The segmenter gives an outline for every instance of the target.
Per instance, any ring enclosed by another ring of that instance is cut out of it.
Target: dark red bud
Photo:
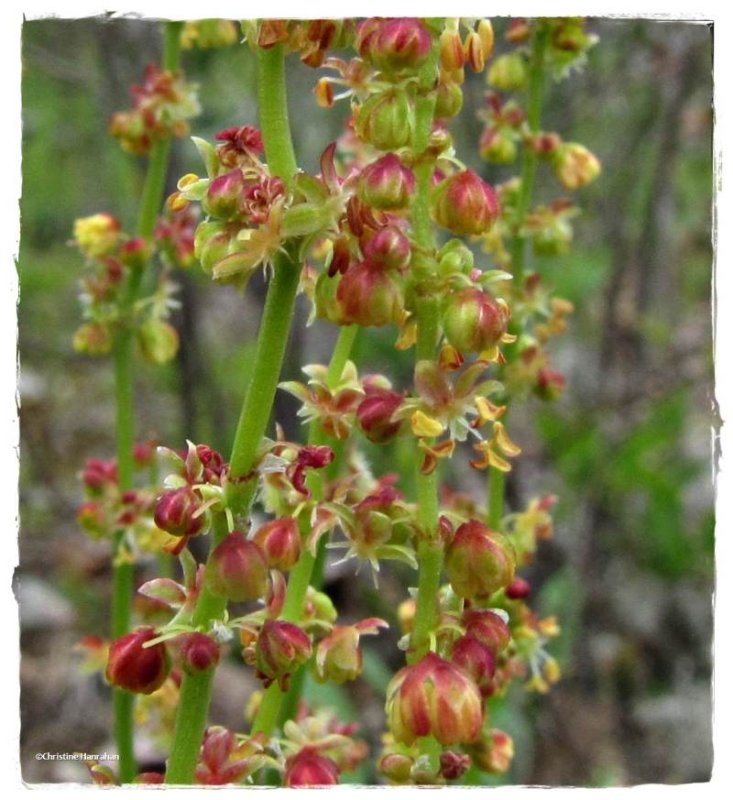
[[[207,586],[213,594],[234,601],[246,601],[264,597],[267,591],[269,570],[265,556],[257,544],[246,538],[242,532],[233,531],[222,540],[212,553],[206,569]]]
[[[312,651],[311,638],[298,626],[284,621],[266,620],[258,636],[255,653],[255,661],[258,676],[262,679],[265,686],[269,686],[272,682],[277,681],[283,691],[287,690],[290,675],[310,658]]]
[[[370,441],[377,443],[384,443],[390,441],[399,431],[403,423],[399,420],[393,420],[392,416],[402,403],[403,398],[401,394],[387,389],[374,389],[369,391],[364,399],[357,408],[356,417],[359,428]]]
[[[512,637],[506,622],[496,613],[490,610],[472,609],[464,613],[463,622],[466,629],[466,634],[476,639],[490,649],[496,655],[506,647]]]
[[[366,261],[351,267],[341,280],[336,291],[336,299],[340,306],[345,324],[357,324],[363,326],[382,326],[399,322],[403,313],[403,292],[397,281],[388,273],[371,265]]]
[[[411,253],[410,241],[400,229],[390,224],[376,232],[364,246],[364,254],[367,261],[375,267],[400,271],[405,270],[410,263]]]
[[[170,671],[170,662],[165,645],[161,643],[145,648],[144,644],[156,638],[156,631],[151,627],[142,627],[116,640],[110,645],[106,673],[106,678],[111,685],[135,693],[149,694],[161,687]]]
[[[450,751],[446,751],[440,754],[440,775],[447,780],[455,780],[461,777],[471,765],[471,759],[467,754]]]
[[[182,488],[167,491],[158,499],[154,515],[154,520],[157,527],[174,536],[181,537],[195,536],[203,531],[205,524],[205,515],[199,513],[201,505],[200,499],[190,487],[180,487]]]
[[[301,540],[297,520],[292,517],[283,517],[271,521],[260,527],[253,536],[253,541],[259,545],[266,557],[270,567],[284,571],[291,569],[299,559],[301,551]]]
[[[181,665],[184,671],[189,674],[194,674],[205,671],[217,665],[220,657],[220,648],[217,642],[205,633],[193,632],[176,638],[175,642],[180,654]]]
[[[245,189],[245,180],[241,169],[235,169],[212,180],[208,187],[204,202],[204,207],[207,212],[218,218],[227,219],[239,213],[241,199]]]
[[[490,692],[496,664],[495,657],[491,650],[472,636],[464,635],[454,643],[451,653],[451,661],[470,675],[483,695]]]
[[[520,577],[515,577],[504,590],[508,599],[525,599],[531,592],[531,587],[528,581]]]

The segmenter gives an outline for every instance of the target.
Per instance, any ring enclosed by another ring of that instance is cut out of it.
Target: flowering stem
[[[268,424],[290,331],[301,268],[289,252],[276,258],[260,326],[252,373],[238,423],[231,454],[227,500],[236,518],[246,516],[254,498],[256,483],[254,477],[239,483],[255,467],[259,449]],[[270,172],[288,183],[297,169],[288,120],[283,47],[258,50],[258,79],[261,129]],[[197,758],[206,725],[214,673],[214,668],[184,677],[176,720],[173,745],[166,773],[166,784],[192,784]],[[224,612],[227,602],[214,596],[204,586],[192,619],[195,626],[204,628]],[[227,532],[223,523],[214,530],[210,553]]]
[[[525,238],[521,233],[521,227],[530,207],[537,166],[537,153],[531,145],[523,148],[520,191],[516,206],[515,231],[511,244],[512,270],[516,279],[521,280],[524,270],[525,248]],[[540,129],[540,118],[545,67],[545,54],[549,32],[547,26],[540,20],[536,20],[533,32],[528,81],[527,122],[530,133],[534,136]]]
[[[323,567],[326,539],[322,536],[315,554],[306,548],[290,573],[281,618],[285,621],[295,623],[300,621],[308,588],[314,580],[319,581]],[[264,731],[269,737],[277,724],[282,712],[296,707],[302,684],[301,671],[293,677],[289,691],[285,694],[276,683],[271,684],[265,692],[252,726],[253,732]],[[342,327],[330,361],[327,373],[327,384],[331,389],[338,385],[358,332],[358,325]],[[310,428],[308,440],[309,445],[324,444],[326,439],[320,426],[313,422]],[[311,488],[313,498],[316,502],[323,499],[323,481],[314,473]],[[303,514],[300,522],[301,536],[306,537],[310,530],[309,519]],[[331,474],[336,466],[336,458],[327,468]]]
[[[418,661],[431,646],[431,636],[437,624],[437,600],[443,560],[443,548],[437,533],[439,512],[437,468],[427,475],[420,469],[421,458],[418,450],[417,495],[417,516],[421,535],[417,549],[418,571],[418,588],[412,634],[407,659],[409,664]],[[414,147],[418,162],[415,168],[416,187],[411,216],[413,236],[418,247],[431,251],[435,246],[435,237],[430,214],[430,190],[434,165],[430,159],[419,157],[425,154],[433,124],[436,98],[432,88],[436,80],[438,65],[438,48],[434,45],[432,52],[420,72],[419,81],[420,89],[415,104],[415,128]],[[440,328],[440,307],[437,297],[428,293],[417,295],[415,312],[417,327],[416,360],[435,360]],[[437,772],[441,745],[432,737],[421,737],[419,741],[420,753],[428,757],[431,768]]]
[[[537,154],[532,146],[525,146],[523,150],[520,189],[516,207],[516,214],[514,223],[515,231],[510,247],[512,270],[515,280],[521,282],[524,274],[526,241],[521,232],[521,227],[530,208],[537,166]],[[540,129],[540,118],[545,68],[545,55],[549,32],[548,27],[539,20],[535,20],[535,25],[533,30],[528,83],[527,122],[530,133],[534,136]],[[488,481],[489,506],[488,525],[495,529],[499,528],[503,514],[505,473],[489,466]]]
[[[132,311],[139,292],[144,270],[138,269],[131,274],[121,308],[122,326],[116,335],[113,351],[116,406],[116,453],[118,469],[118,484],[121,492],[133,488],[134,458],[134,330],[131,319]],[[113,638],[118,638],[128,632],[131,618],[131,599],[134,586],[133,564],[126,558],[124,531],[115,533],[113,549],[113,576],[111,633]],[[156,143],[151,151],[139,213],[137,228],[138,235],[148,238],[152,233],[162,200],[171,140],[166,139]],[[136,774],[134,754],[134,695],[116,688],[113,692],[114,725],[121,783],[130,783]],[[163,62],[165,69],[176,69],[181,51],[179,42],[181,23],[166,23]]]
[[[415,618],[408,661],[417,661],[429,647],[430,633],[435,629],[437,608],[436,603],[443,558],[442,547],[437,535],[438,508],[437,469],[427,476],[418,468],[417,482],[418,520],[422,535],[417,554],[419,571]],[[429,198],[433,167],[430,159],[419,160],[415,169],[416,185],[411,218],[414,240],[419,247],[429,250],[436,244],[430,214]],[[418,158],[425,152],[432,128],[435,106],[435,94],[428,89],[433,85],[437,69],[437,50],[435,49],[421,71],[420,80],[423,91],[417,96],[415,106],[415,152]],[[440,315],[438,299],[429,294],[419,296],[416,302],[417,335],[416,360],[434,360],[439,334]]]

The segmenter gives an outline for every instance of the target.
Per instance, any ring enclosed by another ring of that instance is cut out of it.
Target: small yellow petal
[[[417,326],[415,321],[409,321],[402,326],[401,332],[395,344],[396,349],[401,350],[407,350],[415,344],[417,340]]]
[[[518,456],[521,452],[521,448],[511,440],[505,428],[501,422],[495,422],[494,427],[493,440],[505,455],[510,456]]]
[[[489,465],[503,472],[507,472],[511,471],[511,464],[490,449],[487,452]]]
[[[192,173],[188,173],[180,178],[177,184],[177,189],[182,190],[188,186],[198,181],[199,177]]]
[[[494,422],[506,412],[506,406],[495,405],[485,397],[477,397],[475,400],[475,404],[482,425],[489,421]]]
[[[431,438],[439,435],[443,432],[444,427],[440,422],[417,409],[411,417],[411,425],[413,433],[419,437],[426,437]]]

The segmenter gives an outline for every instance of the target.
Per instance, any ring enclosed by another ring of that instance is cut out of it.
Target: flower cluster
[[[178,333],[168,320],[177,303],[174,297],[176,288],[171,278],[171,268],[189,266],[192,259],[192,228],[196,219],[186,210],[161,216],[151,238],[126,234],[117,218],[108,213],[99,213],[75,220],[73,242],[85,258],[87,269],[82,279],[80,297],[85,321],[74,334],[73,346],[77,351],[91,355],[104,355],[112,350],[116,335],[122,330],[133,329],[140,354],[151,363],[164,363],[175,357],[179,346]],[[138,297],[136,291],[144,271],[157,252],[163,264],[151,293],[145,297]]]
[[[142,350],[162,362],[170,303],[169,268],[199,262],[208,277],[243,288],[258,268],[269,277],[295,276],[316,318],[341,329],[332,362],[304,366],[305,380],[278,384],[301,403],[298,416],[309,429],[307,444],[264,435],[285,345],[273,347],[264,317],[253,381],[229,462],[209,445],[189,443],[183,453],[159,447],[156,461],[166,474],[161,487],[119,492],[114,462],[91,461],[83,475],[89,497],[79,518],[92,534],[126,529],[133,544],[146,534],[162,553],[179,556],[182,578],[152,578],[137,591],[154,610],[106,648],[105,676],[112,687],[143,696],[148,713],[162,719],[175,703],[206,703],[207,693],[185,688],[207,680],[226,652],[238,656],[263,689],[249,700],[250,732],[239,733],[218,727],[182,732],[179,713],[165,780],[188,779],[206,785],[255,782],[262,769],[276,770],[285,786],[332,785],[364,759],[367,748],[354,727],[298,702],[302,675],[337,685],[358,679],[365,665],[361,637],[399,626],[406,663],[385,687],[385,730],[378,771],[393,784],[440,784],[461,779],[468,769],[492,773],[507,771],[514,751],[511,737],[491,724],[491,702],[517,680],[529,691],[545,692],[560,676],[546,645],[560,632],[554,617],[541,618],[531,609],[534,588],[521,573],[552,532],[552,495],[533,499],[524,510],[504,509],[503,480],[522,450],[509,434],[511,406],[530,393],[548,401],[560,395],[566,379],[551,366],[548,343],[566,329],[571,304],[555,296],[524,257],[562,256],[571,245],[575,206],[564,196],[533,207],[530,177],[547,168],[565,190],[581,189],[598,175],[601,165],[587,148],[540,129],[537,102],[543,71],[560,78],[580,63],[594,40],[581,19],[514,20],[505,27],[509,51],[494,57],[494,29],[487,19],[368,18],[363,20],[258,20],[241,23],[245,39],[261,59],[297,52],[303,64],[325,71],[314,82],[315,102],[324,109],[347,99],[351,111],[342,137],[324,147],[317,174],[286,169],[272,140],[273,119],[221,129],[213,143],[193,138],[206,173],[183,175],[154,231],[163,266],[158,293],[140,301],[128,288],[151,256],[152,244],[123,236],[118,222],[106,214],[78,221],[75,238],[93,270],[84,283],[89,328],[87,351],[109,351],[116,324],[132,321]],[[342,618],[320,583],[322,564],[333,549],[356,570],[366,563],[376,584],[385,562],[399,561],[415,579],[393,620]],[[133,152],[144,152],[156,138],[179,133],[194,104],[181,76],[150,69],[132,112],[113,125]],[[487,74],[488,94],[478,152],[489,163],[510,164],[521,156],[523,176],[495,186],[456,155],[448,124],[461,109],[466,68]],[[394,326],[397,350],[415,352],[410,378],[361,372],[350,350],[357,329]],[[453,457],[489,473],[488,504],[440,485],[441,466]],[[364,441],[382,464],[397,440],[415,463],[415,495],[403,476],[372,470],[363,454]],[[232,25],[206,20],[183,28],[184,45],[217,46],[229,43]],[[178,760],[194,736],[198,750],[187,766]],[[194,554],[207,539],[208,558],[200,563]],[[286,320],[292,306],[277,310]]]
[[[197,97],[197,87],[186,82],[181,74],[159,69],[158,65],[152,64],[145,69],[142,84],[132,87],[133,109],[115,113],[109,123],[110,134],[118,140],[125,151],[138,155],[148,154],[155,142],[162,141],[172,136],[182,137],[189,133],[188,120],[198,115],[200,109]]]

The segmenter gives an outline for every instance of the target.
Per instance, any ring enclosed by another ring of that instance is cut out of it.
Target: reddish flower
[[[331,759],[319,754],[313,747],[305,747],[287,760],[284,778],[284,785],[288,787],[334,785],[338,784],[339,770],[335,762]]]
[[[453,233],[460,235],[478,235],[488,232],[500,213],[499,201],[494,189],[471,170],[464,170],[444,180],[434,189],[432,199],[434,216],[437,223]]]
[[[206,584],[210,591],[215,594],[233,601],[246,601],[264,597],[267,591],[268,581],[268,567],[266,558],[259,546],[246,538],[242,532],[233,531],[218,544],[211,555],[206,570]]]
[[[480,693],[472,679],[459,668],[431,652],[416,664],[404,668],[395,675],[387,688],[386,711],[391,731],[396,741],[411,745],[419,737],[432,736],[445,746],[472,742],[479,736],[483,718],[483,709]]]
[[[116,687],[135,693],[150,694],[162,686],[170,671],[170,660],[165,645],[161,643],[148,647],[143,646],[157,637],[153,627],[142,627],[116,640],[110,645],[106,671],[106,677],[109,683]]]

